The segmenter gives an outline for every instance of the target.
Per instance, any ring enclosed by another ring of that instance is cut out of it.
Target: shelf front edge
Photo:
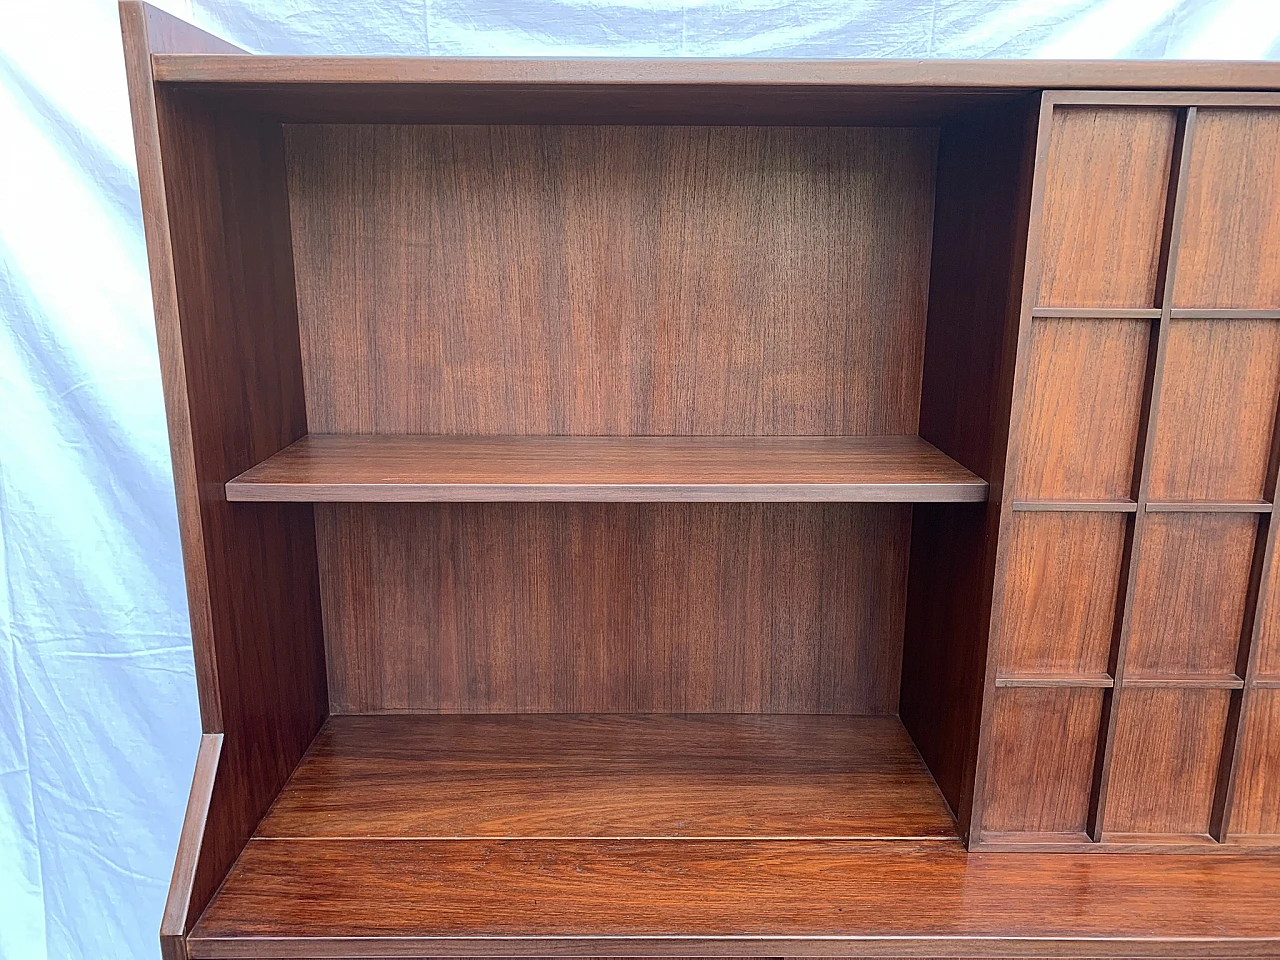
[[[946,502],[986,502],[989,487],[984,480],[970,483],[926,484],[470,484],[293,484],[230,481],[226,486],[227,500],[235,502],[336,502],[357,503],[378,502],[397,503],[420,502],[625,502],[852,502],[887,503]]]
[[[797,958],[949,958],[983,960],[1006,958],[1058,960],[1062,958],[1146,960],[1256,960],[1280,956],[1280,939],[1189,938],[1173,939],[966,937],[883,937],[867,936],[761,937],[757,936],[689,937],[676,936],[634,937],[395,937],[227,939],[189,937],[186,944],[191,960],[294,958],[413,958],[449,957],[544,958],[726,957]]]

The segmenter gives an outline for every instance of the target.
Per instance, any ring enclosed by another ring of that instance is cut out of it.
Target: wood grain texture
[[[1208,835],[1231,692],[1213,689],[1144,687],[1121,689],[1118,693],[1115,744],[1103,825],[1103,839],[1120,839],[1124,835]]]
[[[1186,210],[1177,277],[1174,287],[1174,304],[1179,307],[1266,309],[1280,308],[1280,109],[1199,109],[1196,138],[1191,153]]]
[[[1018,675],[1080,677],[1104,675],[1108,672],[1129,518],[1121,513],[1055,512],[1018,512],[1011,520],[998,658],[998,677],[1014,677]]]
[[[917,433],[931,232],[935,131],[912,129],[317,125],[288,127],[290,186],[309,422],[313,432],[520,435],[889,435]]]
[[[1223,501],[1161,501],[1157,502],[1147,501],[1144,512],[1165,513],[1244,513],[1269,514],[1273,512],[1273,504],[1265,500]]]
[[[747,502],[808,500],[893,502],[986,500],[986,483],[918,437],[695,438],[677,437],[494,437],[308,436],[226,484],[228,499],[248,501],[377,502],[488,501],[686,501]]]
[[[1069,854],[966,855],[958,843],[777,842],[301,841],[254,840],[189,942],[194,957],[305,954],[308,945],[355,955],[554,956],[601,953],[635,956],[697,953],[808,956],[991,956],[1264,957],[1280,948],[1273,892],[1280,883],[1280,859],[1262,856],[1203,857]]]
[[[930,125],[1014,102],[1052,86],[1076,88],[1054,96],[1081,102],[1099,98],[1181,105],[1191,102],[1278,103],[1276,93],[1206,93],[1212,88],[1263,90],[1277,73],[1273,64],[1089,62],[800,60],[582,59],[391,58],[259,57],[246,64],[228,65],[223,58],[159,57],[155,66],[162,77],[231,108],[262,113],[291,122],[494,123],[814,125]],[[1078,89],[1092,86],[1121,87],[1123,92]],[[1180,93],[1141,93],[1163,87]]]
[[[1134,494],[1134,467],[1143,401],[1151,325],[1143,320],[1052,319],[1033,322],[1031,330],[1014,493],[1020,499],[1124,499]]]
[[[1000,833],[1009,841],[1015,833],[1033,834],[1040,843],[1055,838],[1073,841],[1085,839],[1103,699],[1102,689],[1058,688],[1004,688],[997,691],[991,731],[991,745],[981,834]]]
[[[987,479],[994,495],[986,506],[915,506],[901,690],[901,717],[957,817],[962,836],[968,835],[976,778],[983,695],[1012,388],[1019,325],[1039,100],[1031,99],[942,126],[939,141],[936,214],[919,434],[952,458]]]
[[[309,506],[279,505],[249,512],[226,503],[221,490],[226,481],[306,433],[282,139],[279,125],[253,116],[227,114],[152,83],[150,55],[155,49],[223,50],[227,45],[143,5],[129,3],[121,11],[163,385],[167,411],[203,730],[224,736],[190,891],[174,891],[187,905],[186,918],[165,917],[164,950],[181,953],[177,938],[198,916],[318,728],[327,708],[313,521]]]
[[[1268,837],[1280,845],[1280,688],[1251,690],[1252,701],[1241,734],[1242,742],[1230,821],[1230,837]]]
[[[1208,679],[1235,676],[1259,521],[1253,514],[1161,513],[1147,516],[1142,552],[1138,564],[1125,672],[1130,677],[1185,676]]]
[[[1280,550],[1273,550],[1270,562],[1263,573],[1266,585],[1262,603],[1257,612],[1259,620],[1255,642],[1257,646],[1254,670],[1257,677],[1264,678],[1280,679]]]
[[[1159,417],[1157,421],[1149,487],[1151,500],[1258,500],[1263,498],[1280,390],[1280,320],[1187,320],[1173,322],[1169,330]]]
[[[894,717],[813,717],[766,715],[584,715],[332,717],[256,832],[264,838],[805,838],[955,838],[954,824],[944,801],[900,722]]]
[[[837,126],[933,126],[953,116],[1018,99],[1026,94],[1017,90],[923,89],[900,85],[865,87],[816,83],[751,83],[735,86],[713,83],[648,82],[633,84],[588,82],[555,84],[494,83],[481,80],[439,83],[410,81],[386,83],[182,84],[182,89],[195,90],[231,110],[256,111],[288,123],[531,124],[620,125]]]
[[[816,85],[936,89],[973,88],[1036,93],[1045,88],[1082,88],[1202,90],[1280,90],[1280,68],[1274,62],[1062,60],[847,59],[657,58],[625,59],[557,58],[255,56],[247,63],[230,62],[225,56],[157,56],[157,79],[168,83],[236,85],[349,83],[374,86],[409,83],[432,83],[447,91],[452,84],[487,84],[522,93],[521,86],[556,87],[653,84],[678,87],[707,84],[729,89],[756,84],[805,87]],[[1102,95],[1119,100],[1123,95],[1108,93]]]
[[[1169,180],[1157,268],[1156,302],[1161,310],[1149,356],[1136,471],[1139,478],[1134,498],[1137,507],[1130,530],[1124,563],[1125,569],[1110,668],[1116,689],[1104,697],[1100,737],[1101,747],[1097,755],[1089,821],[1089,840],[1103,843],[1107,807],[1119,748],[1120,693],[1125,679],[1128,648],[1134,613],[1134,603],[1147,524],[1147,509],[1154,442],[1154,424],[1159,412],[1168,342],[1172,271],[1176,270],[1179,237],[1185,203],[1190,138],[1194,137],[1196,105],[1188,105],[1177,111],[1171,162],[1173,172]],[[1212,837],[1195,836],[1189,842],[1212,842]],[[1146,839],[1124,838],[1136,844]]]
[[[1155,306],[1157,271],[1176,123],[1175,111],[1166,108],[1130,107],[1059,106],[1054,109],[1045,180],[1038,303],[1045,306],[1114,307],[1142,308]]]
[[[278,129],[256,119],[207,114],[201,105],[160,99],[160,139],[171,215],[189,420],[177,428],[190,430],[196,489],[178,496],[196,495],[200,520],[210,628],[210,651],[200,658],[206,690],[215,682],[221,702],[219,731],[226,735],[197,882],[192,911],[214,888],[318,729],[327,707],[319,586],[312,514],[309,505],[283,504],[250,510],[227,503],[220,488],[231,478],[305,434],[306,426],[289,256],[288,213],[284,194],[282,146]]]
[[[202,734],[175,858],[174,866],[160,926],[162,960],[186,960],[187,956],[184,937],[192,911],[192,898],[196,891],[195,883],[201,848],[208,824],[208,816],[223,743],[223,734]]]
[[[332,711],[339,713],[382,712],[853,713],[892,714],[897,710],[911,508],[897,505],[531,504],[468,504],[464,505],[326,505],[316,507]]]

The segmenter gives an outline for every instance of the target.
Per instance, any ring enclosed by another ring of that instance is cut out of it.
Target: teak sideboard
[[[1280,562],[1273,519],[1280,444],[1280,63],[527,60],[255,56],[132,1],[121,9],[204,731],[161,936],[166,957],[1272,957],[1280,955]]]

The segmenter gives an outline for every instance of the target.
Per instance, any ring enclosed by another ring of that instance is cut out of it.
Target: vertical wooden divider
[[[1181,113],[1175,137],[1157,280],[1157,300],[1161,312],[1152,332],[1153,348],[1148,354],[1148,370],[1137,452],[1135,501],[1137,505],[1126,543],[1115,633],[1110,665],[1114,685],[1104,696],[1099,749],[1096,760],[1093,792],[1090,803],[1089,835],[1096,842],[1101,842],[1115,741],[1118,700],[1123,694],[1125,663],[1133,609],[1133,596],[1147,515],[1149,476],[1154,446],[1164,363],[1171,315],[1182,215],[1185,207],[1186,185],[1196,118],[1196,106],[1189,106]]]
[[[988,624],[999,624],[1003,616],[1005,581],[1003,572],[1007,566],[1013,514],[1013,494],[1017,471],[1008,469],[1008,465],[1018,463],[1020,452],[1020,428],[1027,375],[1028,353],[1032,315],[1038,296],[1041,261],[1040,227],[1044,206],[1046,170],[1054,106],[1053,93],[1041,93],[1036,129],[1026,245],[1021,281],[1022,294],[1017,326],[1007,437],[1003,469],[998,484],[995,476],[989,477],[992,500],[998,499],[997,541],[991,569],[994,575]],[[988,642],[973,782],[972,799],[962,834],[971,848],[981,842],[987,770],[991,754],[990,732],[994,724],[996,678],[1000,652],[996,643]]]

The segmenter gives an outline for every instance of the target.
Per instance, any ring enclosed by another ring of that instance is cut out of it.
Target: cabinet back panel
[[[291,208],[309,427],[313,433],[632,435],[908,435],[917,431],[930,254],[937,131],[929,128],[667,127],[300,125],[286,127]]]
[[[331,704],[334,713],[417,712],[503,713],[524,712],[828,713],[887,714],[897,713],[911,509],[909,505],[787,504],[517,504],[316,505]]]

